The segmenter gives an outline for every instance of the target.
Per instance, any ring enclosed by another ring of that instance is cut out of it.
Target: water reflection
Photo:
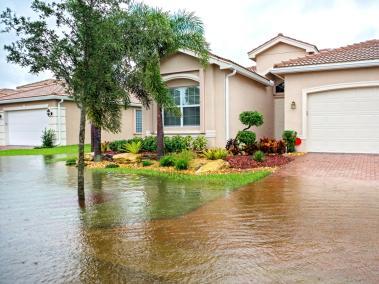
[[[379,186],[371,184],[292,177],[273,176],[232,193],[203,184],[180,184],[167,180],[134,176],[110,175],[86,171],[87,190],[85,207],[79,208],[76,202],[76,168],[64,167],[64,163],[47,163],[43,157],[0,157],[1,182],[0,191],[0,283],[28,282],[141,283],[223,282],[240,283],[254,282],[263,283],[312,282],[351,283],[355,282],[375,283],[379,281],[378,237],[379,229]]]

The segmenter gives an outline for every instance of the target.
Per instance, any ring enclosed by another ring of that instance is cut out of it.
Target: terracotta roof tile
[[[9,94],[3,95],[5,96],[0,96],[0,100],[2,101],[15,99],[28,98],[44,96],[49,96],[53,95],[60,96],[67,96],[67,95],[64,88],[61,84],[54,82],[50,82],[49,84],[45,84],[41,85],[36,84],[34,88],[29,87],[25,88],[20,88]]]
[[[338,63],[355,61],[359,61],[372,60],[379,59],[379,39],[374,39],[338,48],[332,49],[323,49],[318,53],[285,61],[275,65],[274,67],[285,67],[298,66],[313,65],[334,63]]]

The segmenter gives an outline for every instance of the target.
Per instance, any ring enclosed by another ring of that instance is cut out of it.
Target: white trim
[[[12,111],[27,110],[42,109],[49,108],[49,105],[47,104],[41,104],[39,105],[33,105],[27,106],[29,105],[24,106],[12,107],[7,107],[3,108],[3,111]]]
[[[51,95],[49,96],[43,96],[33,97],[21,98],[11,99],[5,100],[7,99],[0,100],[0,104],[7,104],[12,103],[27,102],[35,101],[54,100],[58,100],[65,99],[63,100],[73,101],[73,99],[67,96],[63,96]]]
[[[282,35],[278,35],[278,36],[274,38],[262,45],[248,52],[248,55],[250,59],[255,59],[255,58],[258,54],[263,52],[263,51],[268,49],[278,43],[282,42],[289,45],[304,49],[307,52],[311,52],[318,53],[318,50],[314,45],[302,42],[299,41]]]
[[[172,74],[163,76],[163,80],[166,82],[171,80],[180,79],[186,79],[194,81],[199,82],[200,80],[199,76],[193,75],[195,74],[185,73],[175,73],[177,74]]]
[[[230,89],[229,78],[236,75],[237,71],[235,69],[230,73],[225,75],[225,92],[224,96],[225,100],[225,141],[228,141],[230,138]]]
[[[319,86],[305,89],[302,90],[302,134],[300,138],[302,139],[306,139],[307,137],[307,117],[308,107],[307,103],[308,97],[309,94],[323,92],[331,90],[336,90],[353,88],[374,87],[379,86],[379,80],[377,81],[366,81],[354,82],[335,84]]]
[[[284,67],[274,68],[269,71],[273,74],[295,73],[304,72],[322,71],[327,70],[334,70],[343,69],[356,68],[371,67],[375,67],[379,66],[379,58],[374,60],[357,61],[349,62],[334,63],[326,64],[320,64],[312,65],[298,66]]]
[[[228,69],[235,70],[240,74],[246,77],[254,80],[267,86],[273,86],[273,81],[269,80],[254,72],[248,70],[234,63],[223,60],[214,56],[210,55],[209,58],[209,63],[211,64],[215,64],[219,66],[221,70]],[[180,49],[179,52],[189,55],[196,58],[200,57],[192,51],[184,50]]]

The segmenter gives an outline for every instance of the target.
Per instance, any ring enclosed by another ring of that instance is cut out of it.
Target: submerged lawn
[[[135,174],[145,176],[166,178],[171,180],[201,182],[212,184],[222,185],[225,188],[237,188],[242,186],[259,180],[269,175],[272,172],[268,170],[251,171],[227,173],[211,174],[194,175],[175,172],[161,172],[156,170],[148,169],[119,168],[103,168],[101,169],[93,169],[93,171],[103,172],[107,173],[126,174]]]
[[[70,145],[66,146],[60,146],[52,148],[34,149],[18,149],[0,150],[0,156],[11,156],[32,155],[46,155],[67,154],[77,154],[78,152],[78,145]],[[85,145],[85,152],[90,152],[90,145]]]

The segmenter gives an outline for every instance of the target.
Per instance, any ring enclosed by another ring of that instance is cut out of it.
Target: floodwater
[[[275,175],[235,191],[197,183],[186,184],[162,179],[86,172],[86,203],[84,208],[78,205],[76,197],[76,170],[61,163],[49,163],[49,156],[0,157],[0,283],[227,283],[379,283],[379,186],[361,182],[321,180],[316,178],[286,177]]]

